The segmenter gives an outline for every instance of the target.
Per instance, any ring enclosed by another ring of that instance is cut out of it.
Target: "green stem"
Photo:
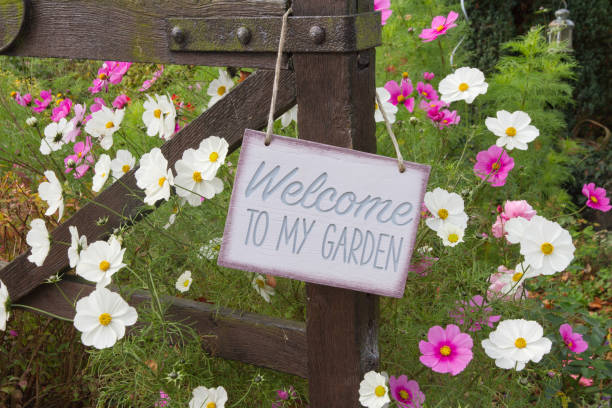
[[[73,320],[57,315],[47,311],[42,310],[38,308],[26,305],[18,304],[13,304],[10,306],[14,307],[32,310],[39,313],[47,315],[56,319],[71,322],[73,322]]]

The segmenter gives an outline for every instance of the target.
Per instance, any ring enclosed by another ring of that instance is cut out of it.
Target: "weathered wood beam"
[[[205,303],[173,297],[163,297],[164,302],[170,303],[167,316],[168,320],[189,324],[202,338],[203,346],[211,355],[273,369],[303,377],[307,376],[306,332],[304,323],[248,313],[239,312]],[[22,299],[20,303],[72,319],[75,313],[72,305],[67,302],[58,288],[49,284],[43,284]],[[88,295],[94,290],[95,286],[80,282],[72,277],[66,277],[58,285],[68,299],[74,302],[79,299]],[[152,299],[147,291],[137,291],[129,298],[129,303],[134,306]]]
[[[364,373],[377,368],[379,363],[378,340],[378,319],[379,297],[374,295],[313,284],[307,284],[307,315],[309,390],[310,407],[352,408],[362,406],[359,402],[359,385]],[[298,98],[298,127],[300,138],[370,152],[376,152],[374,112],[375,72],[375,51],[372,49],[356,53],[336,54],[293,54]],[[372,11],[373,0],[294,0],[292,6],[295,15],[341,15]]]
[[[197,53],[170,51],[170,27],[167,19],[171,17],[246,17],[283,15],[287,7],[288,0],[104,0],[29,0],[23,30],[11,47],[3,53],[8,55],[21,56],[109,60],[159,63],[274,68],[276,57],[275,52],[261,53]],[[0,11],[0,25],[17,23],[7,17],[5,22]],[[0,50],[3,46],[4,38],[0,38]],[[1,0],[12,2],[16,0]]]
[[[225,97],[193,121],[160,148],[171,166],[182,157],[183,152],[189,148],[197,148],[202,139],[212,135],[223,137],[229,142],[231,152],[239,148],[245,128],[260,129],[266,125],[274,73],[270,71],[257,71],[236,87]],[[87,204],[52,232],[52,237],[54,241],[70,242],[69,226],[73,225],[77,226],[79,233],[87,236],[88,242],[93,242],[106,236],[115,228],[119,226],[122,220],[116,213],[121,214],[125,217],[135,217],[143,204],[139,196],[134,196],[133,191],[139,192],[134,175],[135,168],[103,191],[94,201]],[[0,278],[7,286],[13,302],[30,292],[50,276],[68,268],[67,248],[63,245],[55,244],[51,248],[43,266],[37,267],[27,259],[29,252],[22,254],[0,271]],[[296,99],[294,74],[290,71],[282,71],[280,81],[276,115],[281,114],[295,104]],[[96,220],[108,216],[106,223],[99,225]]]

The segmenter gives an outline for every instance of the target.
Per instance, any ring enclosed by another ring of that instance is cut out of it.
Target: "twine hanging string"
[[[277,99],[281,64],[287,28],[288,15],[292,13],[292,8],[289,8],[282,17],[282,23],[277,58],[275,67],[275,71],[272,94],[270,109],[268,119],[267,130],[265,140],[265,145],[268,146],[270,145],[273,128],[275,107]]]
[[[391,139],[395,149],[397,157],[398,162],[398,166],[400,173],[405,172],[406,168],[404,164],[403,156],[402,156],[397,140],[382,104],[379,96],[377,92],[376,93],[375,100],[378,107],[383,117],[386,127],[388,133]]]

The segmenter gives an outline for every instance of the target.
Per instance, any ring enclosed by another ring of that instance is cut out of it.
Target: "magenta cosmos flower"
[[[440,129],[442,129],[449,126],[458,124],[460,121],[460,116],[458,115],[456,110],[452,111],[447,110],[449,109],[445,109],[439,113],[441,114],[441,115],[438,121],[438,125]]]
[[[122,109],[125,105],[129,103],[131,100],[128,96],[124,94],[119,94],[112,103],[112,106],[118,109]]]
[[[390,81],[385,84],[384,87],[390,94],[390,99],[387,101],[396,106],[399,104],[403,104],[409,112],[413,112],[415,103],[414,98],[407,98],[413,91],[413,87],[411,82],[409,78],[403,78],[399,85],[394,81]]]
[[[473,345],[473,341],[470,335],[461,332],[458,326],[451,324],[444,329],[439,326],[431,327],[428,332],[428,341],[420,341],[419,348],[422,354],[420,361],[426,366],[439,373],[449,373],[452,375],[456,375],[465,369],[473,357],[472,349]]]
[[[596,187],[594,183],[591,183],[583,185],[582,192],[587,198],[586,205],[592,208],[605,212],[609,211],[612,207],[609,204],[610,201],[608,197],[606,197],[606,190],[600,187]]]
[[[474,166],[474,171],[478,177],[484,180],[486,179],[493,187],[496,187],[505,185],[508,174],[514,166],[514,160],[500,147],[493,145],[488,150],[479,152],[476,157],[477,162]]]
[[[50,103],[52,99],[51,90],[46,91],[44,90],[40,92],[40,98],[42,99],[38,99],[34,100],[34,105],[37,105],[34,107],[32,107],[32,110],[37,113],[42,113],[47,108]]]
[[[409,382],[406,375],[402,375],[397,378],[391,376],[389,380],[390,390],[392,396],[401,408],[421,408],[421,404],[423,404],[425,400],[425,395],[420,390],[418,383],[412,379]]]
[[[423,73],[423,78],[428,81],[434,79],[435,75],[434,73],[426,72]]]
[[[18,92],[16,92],[14,99],[20,105],[25,107],[26,106],[30,105],[32,98],[31,94],[28,93],[23,96]]]
[[[377,11],[381,11],[381,24],[384,25],[386,24],[387,20],[391,15],[392,14],[392,10],[390,9],[391,5],[391,0],[374,0],[374,10]]]
[[[440,36],[446,34],[447,30],[456,26],[457,24],[454,23],[458,17],[458,13],[451,11],[447,17],[442,16],[438,16],[434,17],[431,23],[431,28],[423,29],[419,37],[419,38],[423,39],[423,42],[430,42],[434,40]]]
[[[129,62],[105,61],[101,68],[98,71],[98,76],[93,82],[93,86],[88,89],[93,95],[99,92],[103,89],[108,92],[109,83],[115,85],[120,83],[130,67],[132,63]]]
[[[438,100],[439,98],[437,91],[435,90],[431,84],[426,84],[422,82],[418,82],[417,85],[417,91],[418,95],[428,100]]]
[[[72,109],[72,102],[68,97],[60,102],[58,106],[52,110],[52,114],[51,119],[54,122],[59,122],[63,118],[67,117],[70,113]]]
[[[481,295],[477,295],[468,301],[470,302],[462,301],[458,302],[459,306],[458,308],[450,312],[450,316],[454,318],[457,324],[468,326],[468,331],[477,331],[481,330],[483,326],[487,326],[493,328],[495,323],[501,319],[501,315],[493,315],[493,310]]]
[[[561,325],[559,331],[561,335],[566,346],[573,352],[578,353],[582,353],[588,349],[588,342],[584,341],[580,333],[575,333],[570,325],[566,323]]]

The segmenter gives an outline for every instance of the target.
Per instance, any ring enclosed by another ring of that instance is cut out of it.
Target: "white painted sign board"
[[[419,222],[420,211],[430,171],[430,166],[406,162],[406,172],[400,173],[395,159],[322,144],[274,135],[269,146],[264,145],[265,134],[247,129],[244,136],[218,264],[225,267],[285,277],[315,283],[393,297],[402,297]]]

